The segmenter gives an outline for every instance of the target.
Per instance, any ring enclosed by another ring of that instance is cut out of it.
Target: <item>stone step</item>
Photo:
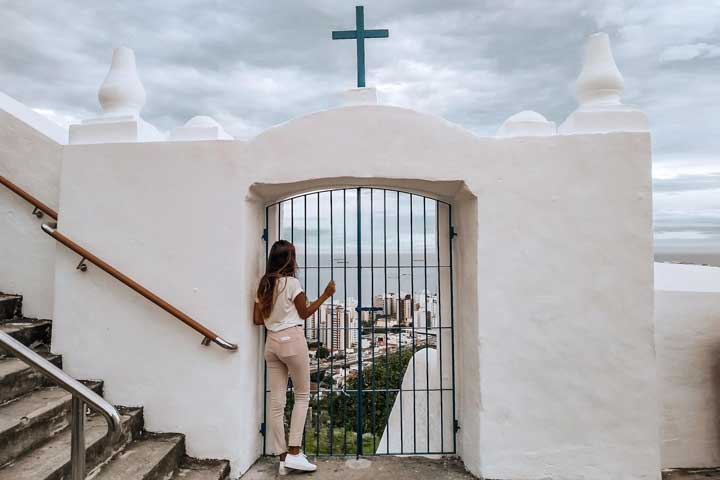
[[[184,434],[146,434],[144,437],[128,445],[119,455],[96,471],[91,473],[93,480],[159,480],[169,478],[178,470],[180,461],[185,452]]]
[[[68,426],[70,417],[71,394],[57,387],[50,387],[34,391],[24,396],[0,406],[0,465],[3,465],[45,442],[55,434]],[[92,382],[87,385],[98,394],[102,393],[102,382]]]
[[[0,293],[0,321],[12,320],[13,319],[21,316],[22,295],[13,295]]]
[[[349,458],[340,456],[316,458],[310,455],[309,460],[317,465],[317,472],[310,474],[297,471],[290,471],[291,478],[303,478],[321,480],[393,480],[408,479],[423,480],[427,479],[458,480],[476,480],[478,479],[467,471],[462,461],[456,457],[433,458],[409,456],[401,457],[389,455],[379,455],[356,460],[354,456]],[[244,480],[273,480],[278,478],[278,466],[279,460],[275,457],[262,457],[240,478]],[[521,478],[543,479],[550,480],[550,476],[534,476]],[[611,480],[620,480],[615,477]],[[516,476],[514,480],[519,480]]]
[[[0,480],[60,480],[68,477],[71,471],[70,459],[71,445],[71,430],[67,428],[47,442],[0,469]],[[136,438],[140,436],[143,426],[142,408],[121,409],[122,427],[122,435],[116,443],[110,444],[106,441],[107,424],[104,418],[97,414],[90,415],[86,418],[85,431],[86,457],[86,468],[88,472],[109,459],[111,455]]]
[[[228,461],[224,460],[199,460],[188,457],[184,457],[178,470],[170,480],[224,480],[228,478],[230,471],[230,466]]]
[[[50,381],[43,375],[26,364],[19,359],[7,357],[0,360],[0,405],[26,394],[34,390],[51,385]],[[41,355],[55,365],[62,368],[62,356],[39,352]]]
[[[0,331],[8,334],[25,345],[32,348],[38,345],[50,345],[52,322],[49,320],[39,320],[21,319],[23,320],[0,323]],[[1,353],[10,353],[4,351]]]

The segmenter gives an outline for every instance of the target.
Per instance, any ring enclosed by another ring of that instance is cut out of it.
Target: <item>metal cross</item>
[[[349,39],[356,39],[357,61],[357,86],[361,88],[366,86],[365,81],[365,53],[364,42],[366,38],[385,38],[389,37],[389,30],[385,29],[369,30],[365,30],[364,25],[364,6],[356,6],[356,30],[342,31],[332,31],[332,40]]]

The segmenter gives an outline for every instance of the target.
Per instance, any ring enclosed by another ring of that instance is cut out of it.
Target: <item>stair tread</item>
[[[7,376],[16,374],[25,370],[33,370],[30,366],[24,362],[14,357],[8,357],[0,360],[0,379]],[[61,357],[59,355],[51,354],[44,352],[37,352],[42,356],[49,361],[53,361]]]
[[[171,480],[222,480],[226,478],[229,472],[229,462],[225,460],[200,460],[188,459],[183,461],[179,469],[171,478]]]
[[[0,436],[5,432],[25,424],[30,420],[54,409],[71,400],[71,394],[58,387],[49,387],[34,391],[19,398],[0,406]],[[93,382],[88,385],[93,390],[97,391],[101,382]]]
[[[0,322],[0,331],[1,331],[13,337],[25,345],[32,348],[38,345],[49,344],[51,340],[50,335],[52,324],[51,320],[20,319]],[[3,349],[0,348],[0,353],[11,355]]]
[[[39,480],[44,479],[61,469],[70,462],[71,442],[71,430],[67,428],[60,433],[53,437],[49,441],[12,462],[0,470],[0,480]],[[103,439],[107,431],[107,423],[101,415],[94,414],[87,417],[85,425],[85,439],[86,449]],[[131,409],[121,415],[122,425],[127,425],[135,416],[140,414],[141,409]]]
[[[19,314],[22,297],[23,296],[17,295],[0,293],[0,321],[10,320]]]
[[[170,435],[155,435],[135,441],[128,445],[126,449],[106,465],[102,466],[96,474],[92,476],[93,480],[145,480],[152,471],[161,462],[184,440],[184,436],[180,434],[172,434]]]
[[[71,394],[57,387],[51,387],[32,392],[0,407],[0,434],[5,431],[27,422],[27,420],[40,415],[55,408],[71,399]]]
[[[53,324],[51,320],[38,320],[24,319],[20,321],[12,321],[0,323],[0,331],[3,331],[4,333],[11,334],[25,329],[38,327],[42,327]]]

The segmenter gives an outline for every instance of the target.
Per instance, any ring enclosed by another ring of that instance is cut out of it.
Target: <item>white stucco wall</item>
[[[30,214],[34,207],[4,187],[0,185],[0,292],[23,294],[23,311],[26,317],[51,318],[53,302],[54,249],[54,241],[42,232],[40,228],[42,221],[53,221],[46,216],[41,220]],[[67,142],[67,131],[6,95],[0,93],[0,174],[57,211],[62,145]]]
[[[201,336],[92,265],[85,274],[76,271],[77,255],[58,245],[53,350],[64,353],[64,366],[73,376],[104,379],[106,396],[117,405],[144,405],[146,428],[151,431],[172,431],[186,433],[189,453],[195,457],[232,458],[235,471],[247,469],[257,456],[259,419],[256,398],[263,377],[258,377],[258,331],[248,315],[251,297],[248,285],[257,279],[257,264],[251,257],[261,254],[260,223],[246,204],[246,191],[240,182],[244,146],[241,142],[175,143],[70,146],[65,151],[62,185],[63,214],[58,229],[168,301],[228,339],[240,345],[238,353],[200,345]]]
[[[662,422],[662,464],[664,468],[720,467],[720,268],[656,263],[655,268],[655,309],[658,367],[663,411]]]
[[[655,479],[659,471],[659,454],[656,376],[653,353],[650,146],[646,132],[484,140],[437,118],[394,107],[357,106],[313,114],[272,129],[249,142],[223,141],[69,146],[64,149],[60,230],[241,347],[237,355],[199,345],[199,335],[91,266],[85,275],[75,270],[77,258],[60,247],[57,263],[54,345],[73,376],[105,378],[107,396],[115,403],[144,404],[148,429],[186,432],[190,455],[232,458],[235,475],[247,468],[260,452],[259,417],[262,413],[260,332],[250,324],[251,293],[259,274],[264,247],[260,240],[265,202],[312,187],[346,185],[397,185],[440,196],[452,202],[459,233],[454,246],[455,258],[458,437],[458,450],[472,473],[490,478]]]

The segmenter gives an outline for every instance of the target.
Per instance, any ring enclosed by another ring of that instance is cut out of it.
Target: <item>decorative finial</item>
[[[138,116],[146,101],[146,93],[137,71],[134,52],[130,48],[120,47],[113,50],[113,55],[110,69],[98,92],[99,101],[105,117],[128,116]]]
[[[597,33],[590,36],[586,44],[585,56],[582,70],[577,80],[576,87],[577,97],[581,106],[621,105],[620,96],[625,88],[623,78],[615,62],[610,45],[609,36],[605,33]]]
[[[604,33],[597,33],[590,36],[586,44],[584,64],[576,83],[576,92],[579,106],[558,128],[559,134],[576,134],[622,132],[649,132],[647,116],[636,107],[622,103],[621,98],[624,88],[624,80],[613,58],[608,35]]]

